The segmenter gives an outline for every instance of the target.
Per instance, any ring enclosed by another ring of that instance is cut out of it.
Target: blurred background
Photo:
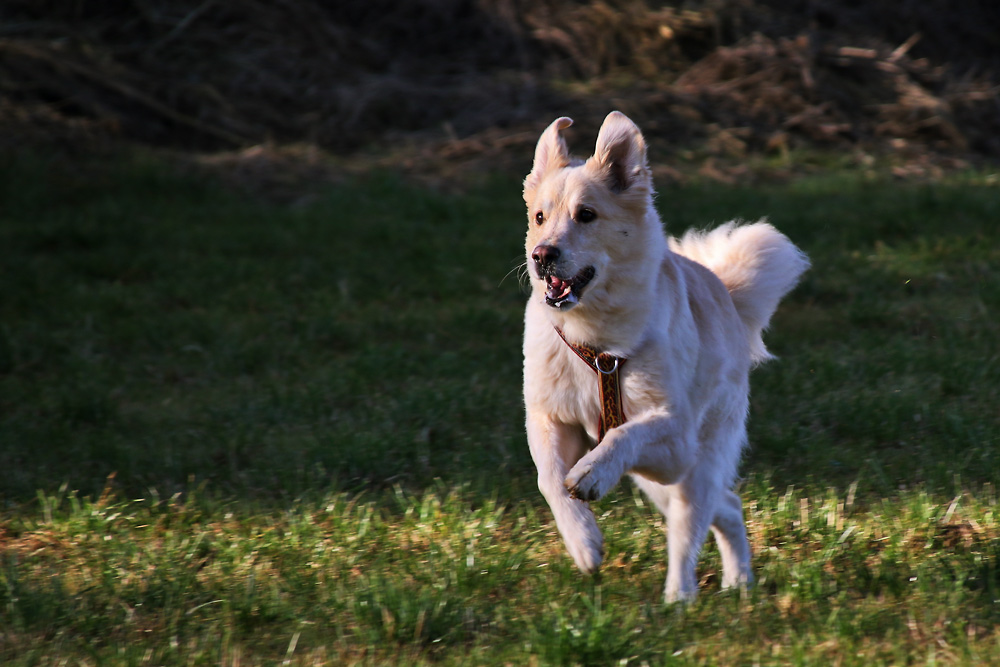
[[[650,138],[662,177],[684,178],[669,165],[694,166],[708,177],[727,182],[747,176],[747,155],[779,161],[796,151],[853,149],[859,162],[873,154],[891,156],[898,176],[926,176],[1000,156],[1000,4],[989,0],[909,0],[862,2],[855,0],[707,0],[700,2],[635,0],[7,0],[0,5],[0,147],[50,141],[87,150],[118,141],[201,151],[253,151],[244,158],[306,146],[329,154],[422,170],[479,164],[496,169],[514,155],[521,170],[540,129],[557,115],[571,115],[588,138],[609,109],[618,108],[634,118]]]

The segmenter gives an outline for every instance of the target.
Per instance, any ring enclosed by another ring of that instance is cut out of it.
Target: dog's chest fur
[[[545,317],[533,318],[529,307],[526,330],[530,336],[525,339],[525,397],[528,408],[546,413],[561,423],[582,425],[590,438],[596,442],[601,410],[598,375],[561,340]],[[623,365],[620,377],[624,412],[630,419],[653,406],[666,408],[669,402],[655,373],[650,373],[650,357],[640,351]]]
[[[536,374],[543,378],[535,388],[538,392],[533,402],[546,412],[554,416],[563,423],[581,423],[590,437],[596,441],[598,421],[601,410],[597,375],[559,339],[551,355],[544,359],[538,359],[540,373]]]

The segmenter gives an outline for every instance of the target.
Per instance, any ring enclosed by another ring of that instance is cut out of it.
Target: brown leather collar
[[[627,418],[623,410],[620,379],[620,370],[628,358],[615,356],[608,353],[600,353],[590,345],[573,343],[568,341],[559,327],[554,327],[559,336],[568,347],[593,370],[598,374],[601,409],[598,425],[598,444],[603,440],[608,430],[620,426],[626,422]]]

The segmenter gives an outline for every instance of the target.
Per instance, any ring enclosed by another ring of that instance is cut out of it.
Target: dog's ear
[[[614,110],[606,118],[599,132],[594,157],[599,166],[607,171],[610,189],[614,192],[623,192],[648,175],[645,142],[639,129],[626,115]]]
[[[540,137],[536,146],[532,171],[526,178],[524,182],[524,197],[527,202],[547,172],[553,169],[564,167],[570,164],[570,158],[567,145],[561,134],[562,130],[572,125],[573,121],[567,117],[561,117],[552,122]]]

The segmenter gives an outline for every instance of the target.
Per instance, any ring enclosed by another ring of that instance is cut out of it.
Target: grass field
[[[11,665],[366,664],[519,665],[1000,664],[1000,524],[996,495],[1000,471],[1000,185],[986,173],[930,184],[904,184],[845,171],[750,189],[703,184],[661,191],[657,202],[671,231],[764,214],[810,254],[814,267],[779,310],[767,341],[780,360],[754,371],[750,434],[742,487],[759,585],[743,594],[719,591],[719,554],[710,543],[701,560],[702,595],[686,609],[661,604],[665,559],[662,520],[627,482],[596,506],[609,551],[602,574],[589,579],[574,572],[538,490],[524,438],[520,388],[521,289],[517,277],[525,220],[515,175],[479,183],[460,196],[435,193],[380,174],[312,190],[290,203],[238,191],[147,157],[75,160],[19,156],[0,161],[0,662]]]

